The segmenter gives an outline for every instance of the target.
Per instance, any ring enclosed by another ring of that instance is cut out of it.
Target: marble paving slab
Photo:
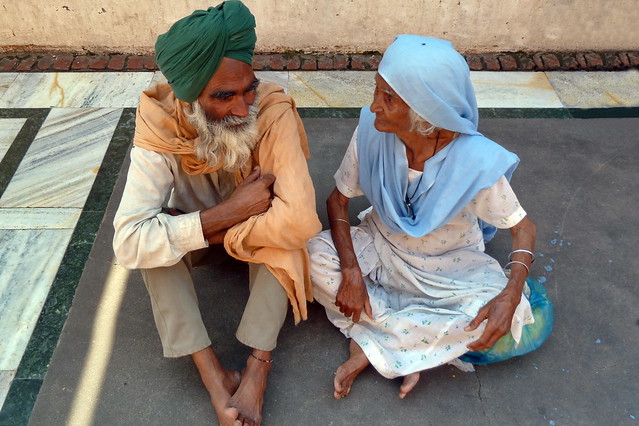
[[[47,108],[51,107],[84,108],[98,107],[109,108],[136,107],[139,102],[140,93],[148,87],[153,76],[151,72],[140,73],[110,72],[86,73],[23,73],[19,74],[0,98],[0,108]]]
[[[167,83],[167,80],[165,76],[159,71],[157,71],[153,73],[152,78],[149,84],[149,88],[160,82]]]
[[[639,70],[631,69],[620,72],[547,72],[549,80],[565,107],[580,108],[625,107],[639,107]]]
[[[285,71],[256,71],[255,74],[261,81],[266,82],[274,83],[280,86],[288,93],[289,79],[289,72]]]
[[[17,77],[19,73],[0,73],[0,98],[4,94],[9,87]]]
[[[15,230],[22,229],[74,229],[75,226],[82,212],[82,208],[0,208],[0,229],[11,229]]]
[[[316,72],[289,72],[289,93],[295,100],[298,107],[362,107],[371,103],[375,84],[374,81],[375,71],[320,71]]]
[[[16,372],[14,369],[9,371],[5,370],[0,370],[0,407],[4,406],[3,405]]]
[[[0,299],[0,370],[16,370],[32,333],[74,229],[45,229],[43,230],[0,230]]]
[[[15,173],[0,200],[0,207],[41,207],[82,208],[87,197],[122,112],[120,109],[95,109],[91,108],[77,109],[52,109]]]
[[[1,162],[6,153],[15,139],[17,135],[26,121],[26,118],[4,118],[0,120],[0,160]]]
[[[547,76],[542,72],[494,72],[483,71],[479,72],[471,72],[471,78],[475,91],[479,108],[562,108],[563,106],[557,94],[550,83]]]

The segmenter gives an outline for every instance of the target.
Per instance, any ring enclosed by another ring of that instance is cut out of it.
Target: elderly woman
[[[328,319],[350,339],[350,357],[337,371],[334,383],[336,399],[347,395],[356,376],[370,363],[386,378],[404,377],[400,392],[401,399],[416,385],[420,371],[452,362],[469,351],[487,350],[510,331],[515,342],[519,341],[524,325],[534,322],[529,299],[522,297],[533,256],[536,228],[519,203],[509,184],[509,179],[519,161],[517,156],[477,132],[478,112],[467,63],[448,41],[412,35],[401,35],[388,48],[379,66],[372,106],[362,109],[359,123],[335,178],[336,186],[327,201],[331,231],[324,231],[310,241],[311,271],[315,297],[326,309]],[[497,260],[484,253],[484,243],[494,235],[495,227],[509,229],[513,239],[508,278]],[[350,226],[348,211],[349,199],[364,194],[373,207],[362,215],[360,226]]]

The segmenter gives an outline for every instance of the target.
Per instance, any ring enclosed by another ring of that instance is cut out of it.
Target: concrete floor
[[[555,305],[555,329],[542,348],[524,357],[464,373],[449,365],[422,373],[421,382],[404,401],[397,397],[400,380],[386,380],[370,368],[359,376],[349,397],[338,401],[332,397],[333,372],[347,356],[347,340],[328,322],[317,303],[309,307],[310,319],[295,327],[290,316],[280,335],[264,407],[264,425],[466,425],[603,425],[636,424],[639,416],[639,290],[639,262],[634,252],[639,235],[639,167],[639,119],[481,119],[479,130],[518,154],[522,161],[512,183],[520,201],[538,227],[537,256],[531,275],[544,282]],[[127,272],[114,261],[111,246],[113,214],[117,206],[125,178],[125,163],[78,287],[72,307],[29,421],[31,425],[72,424],[119,425],[216,425],[215,414],[191,360],[162,358],[160,343],[153,324],[149,300],[138,271]],[[232,337],[247,296],[247,267],[228,258],[216,266],[196,270],[195,277],[205,321],[221,361],[229,368],[240,368],[249,351]],[[313,154],[310,166],[316,189],[320,216],[326,228],[324,201],[333,186],[332,178],[356,124],[354,119],[304,118]],[[503,232],[487,248],[502,263],[509,252],[509,235]],[[365,208],[362,201],[354,207]]]

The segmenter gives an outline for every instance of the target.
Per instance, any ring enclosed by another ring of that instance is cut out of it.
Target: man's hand
[[[210,244],[222,243],[227,230],[233,226],[248,219],[252,216],[265,212],[270,208],[272,197],[272,186],[275,181],[275,176],[271,174],[261,175],[261,170],[259,166],[254,168],[248,177],[238,185],[228,199],[210,208],[200,211],[200,218],[204,236]]]
[[[371,308],[369,298],[363,278],[359,267],[352,268],[342,268],[342,280],[336,298],[335,304],[339,309],[347,318],[351,316],[354,323],[359,321],[362,310],[367,314],[369,318],[373,319],[372,309]]]
[[[256,166],[248,177],[237,186],[227,201],[236,208],[236,212],[245,220],[252,216],[265,212],[270,208],[273,195],[272,190],[272,186],[275,181],[275,176],[271,174],[260,175],[261,171],[260,166]]]
[[[162,207],[161,213],[170,214],[168,215],[174,216],[178,216],[186,213],[176,208],[168,208],[164,207],[163,209]]]
[[[207,241],[209,245],[218,244],[223,244],[227,229],[226,229],[219,231],[207,237]]]
[[[477,315],[464,330],[467,331],[473,331],[485,320],[487,320],[486,328],[479,339],[467,345],[468,349],[472,351],[480,351],[486,349],[492,348],[499,339],[508,333],[511,327],[512,318],[521,298],[521,293],[513,295],[513,291],[507,287],[479,310]]]

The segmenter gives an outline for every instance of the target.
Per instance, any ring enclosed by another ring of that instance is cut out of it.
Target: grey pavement
[[[538,228],[537,257],[531,275],[544,282],[555,305],[555,329],[545,344],[533,353],[495,365],[478,366],[475,373],[464,373],[449,365],[423,372],[419,385],[402,401],[397,396],[400,380],[387,380],[369,368],[358,377],[348,398],[334,400],[332,385],[334,370],[348,357],[347,341],[328,321],[319,305],[309,306],[309,320],[295,327],[290,314],[281,333],[263,411],[265,425],[633,425],[639,416],[639,261],[635,252],[639,237],[639,131],[639,118],[611,119],[480,119],[480,130],[519,155],[522,161],[513,179],[514,190]],[[164,359],[153,322],[150,303],[139,272],[126,273],[115,264],[111,247],[112,220],[125,180],[125,163],[76,293],[72,307],[30,419],[30,425],[92,424],[97,425],[216,425],[215,414],[196,370],[189,358]],[[226,367],[239,369],[250,352],[233,337],[247,296],[247,267],[221,254],[219,265],[197,269],[194,276],[204,317],[217,354]],[[310,167],[316,188],[318,211],[326,228],[325,199],[333,186],[332,178],[356,124],[356,119],[304,118],[312,150]],[[509,234],[502,231],[488,247],[488,251],[503,263],[509,251]],[[366,202],[359,201],[351,212],[353,219]]]

